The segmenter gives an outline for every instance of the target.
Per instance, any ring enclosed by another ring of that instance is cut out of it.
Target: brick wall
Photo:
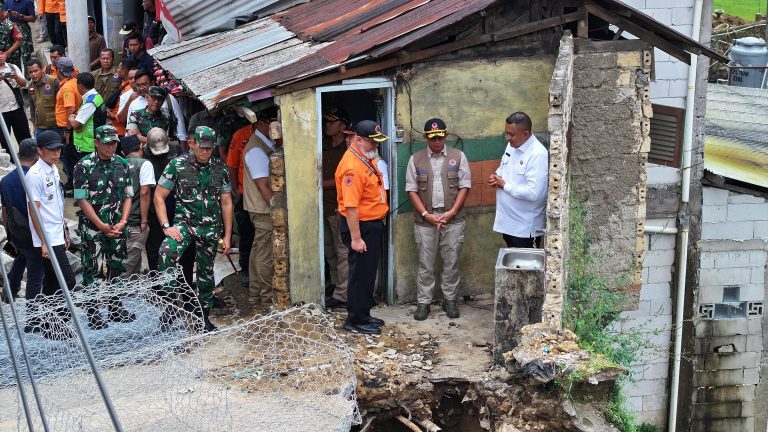
[[[672,338],[673,282],[673,267],[675,259],[675,236],[666,234],[646,234],[645,239],[646,246],[642,268],[642,284],[637,310],[622,313],[620,320],[614,326],[615,330],[639,332],[647,345],[637,354],[638,362],[630,368],[631,382],[625,384],[624,389],[627,399],[627,408],[634,413],[639,423],[646,422],[662,428],[666,426],[668,399],[669,375],[669,355]],[[675,226],[675,218],[665,219],[646,220],[646,224],[656,226]]]
[[[701,252],[698,290],[696,299],[694,364],[693,431],[727,430],[732,431],[765,431],[767,418],[764,407],[768,405],[768,387],[764,378],[768,372],[768,358],[764,353],[765,342],[763,305],[766,299],[766,265],[768,258],[768,199],[705,186],[703,191]],[[726,301],[734,305],[729,314],[725,307]]]
[[[685,100],[687,89],[687,82],[688,66],[684,63],[657,49],[654,49],[655,69],[655,80],[651,81],[651,95],[653,103],[681,108],[685,108]],[[694,0],[624,0],[625,4],[638,9],[662,23],[687,36],[691,36],[693,25],[693,12]]]

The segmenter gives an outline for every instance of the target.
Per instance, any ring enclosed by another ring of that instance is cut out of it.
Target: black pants
[[[243,209],[243,203],[244,199],[242,196],[239,201],[235,204],[234,211],[238,229],[239,241],[239,264],[243,272],[248,272],[251,246],[254,240],[255,231],[248,212]]]
[[[69,140],[62,152],[62,161],[65,173],[67,176],[67,181],[65,184],[65,189],[68,190],[73,187],[72,179],[75,165],[85,156],[89,154],[87,153],[78,151],[74,144],[74,132],[71,131],[69,135]]]
[[[20,142],[24,139],[31,137],[29,126],[23,107],[21,107],[11,111],[2,113],[3,117],[8,129],[9,133],[13,133],[18,144]],[[9,147],[4,134],[0,133],[0,144],[7,153]]]
[[[61,22],[60,18],[58,13],[45,13],[46,26],[52,45],[57,45],[66,46],[65,33],[66,35],[66,24]]]
[[[366,252],[362,253],[355,252],[351,246],[351,236],[346,218],[342,216],[339,219],[339,229],[341,238],[348,250],[348,264],[349,268],[347,302],[348,318],[354,324],[364,324],[370,321],[370,310],[376,303],[373,297],[378,265],[381,250],[382,236],[384,229],[384,224],[382,220],[364,221],[359,222],[361,237],[366,245]]]
[[[49,250],[50,259],[43,258],[44,275],[42,291],[44,295],[52,295],[61,290],[51,259],[55,256],[58,262],[68,289],[72,290],[76,284],[76,280],[66,253],[65,245],[58,246],[53,246],[53,253]]]
[[[516,237],[505,234],[503,234],[503,238],[505,242],[507,247],[522,248],[536,248],[540,249],[543,247],[542,242],[543,236],[528,238]]]

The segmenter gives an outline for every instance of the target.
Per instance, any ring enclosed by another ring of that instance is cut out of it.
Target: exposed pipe
[[[645,226],[644,233],[649,234],[677,234],[678,232],[677,227],[659,226]]]
[[[668,423],[667,431],[676,431],[678,398],[682,353],[683,313],[685,305],[686,275],[687,271],[689,228],[690,221],[687,215],[690,191],[691,171],[691,158],[693,134],[693,125],[695,113],[695,97],[698,63],[698,55],[691,54],[691,60],[688,72],[688,85],[686,97],[686,114],[684,128],[683,153],[682,158],[681,211],[678,223],[679,225],[680,239],[677,258],[678,270],[674,325],[675,331],[673,370],[669,404]],[[703,12],[703,0],[696,0],[694,4],[694,16],[691,37],[698,42],[701,38],[701,24]]]
[[[397,415],[395,418],[399,421],[404,425],[414,432],[422,432],[422,430],[415,424],[411,421],[406,418],[402,415]]]

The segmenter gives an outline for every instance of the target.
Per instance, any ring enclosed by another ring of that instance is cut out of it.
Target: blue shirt
[[[19,13],[25,16],[35,16],[35,8],[33,2],[30,0],[6,0],[5,5],[8,12],[14,11]],[[23,23],[29,24],[28,22],[16,17],[10,17],[10,13],[9,16],[11,21],[18,24]]]
[[[2,201],[2,205],[6,207],[11,206],[17,208],[26,217],[28,213],[27,200],[26,195],[20,180],[17,170],[14,170],[0,180],[0,197]],[[23,166],[23,170],[25,174],[29,171],[29,167]]]

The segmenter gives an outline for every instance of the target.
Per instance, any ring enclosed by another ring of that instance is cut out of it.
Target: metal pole
[[[9,348],[9,354],[11,358],[15,374],[20,396],[28,426],[30,432],[34,431],[29,407],[20,372],[16,357],[15,350],[12,343],[11,336],[5,316],[0,305],[0,318],[2,321],[3,328]],[[7,284],[6,287],[6,294],[10,294],[10,290]],[[13,298],[11,297],[9,302],[13,303]],[[41,412],[41,417],[44,417]],[[4,266],[4,263],[0,264]]]
[[[94,358],[90,347],[86,339],[81,325],[78,319],[76,319],[76,309],[69,289],[64,279],[62,271],[55,256],[50,256],[50,260],[67,304],[72,316],[72,322],[80,341],[106,407],[109,413],[113,425],[116,432],[122,432],[123,429],[112,402],[108,391]],[[8,148],[15,163],[17,171],[20,175],[20,179],[32,211],[32,215],[37,223],[39,227],[43,227],[42,220],[36,205],[31,201],[28,185],[25,179],[22,166],[20,162],[15,148],[11,143],[9,132],[4,118],[0,115],[0,126],[8,144]],[[42,240],[48,245],[51,245],[50,239],[45,230],[41,229]]]

